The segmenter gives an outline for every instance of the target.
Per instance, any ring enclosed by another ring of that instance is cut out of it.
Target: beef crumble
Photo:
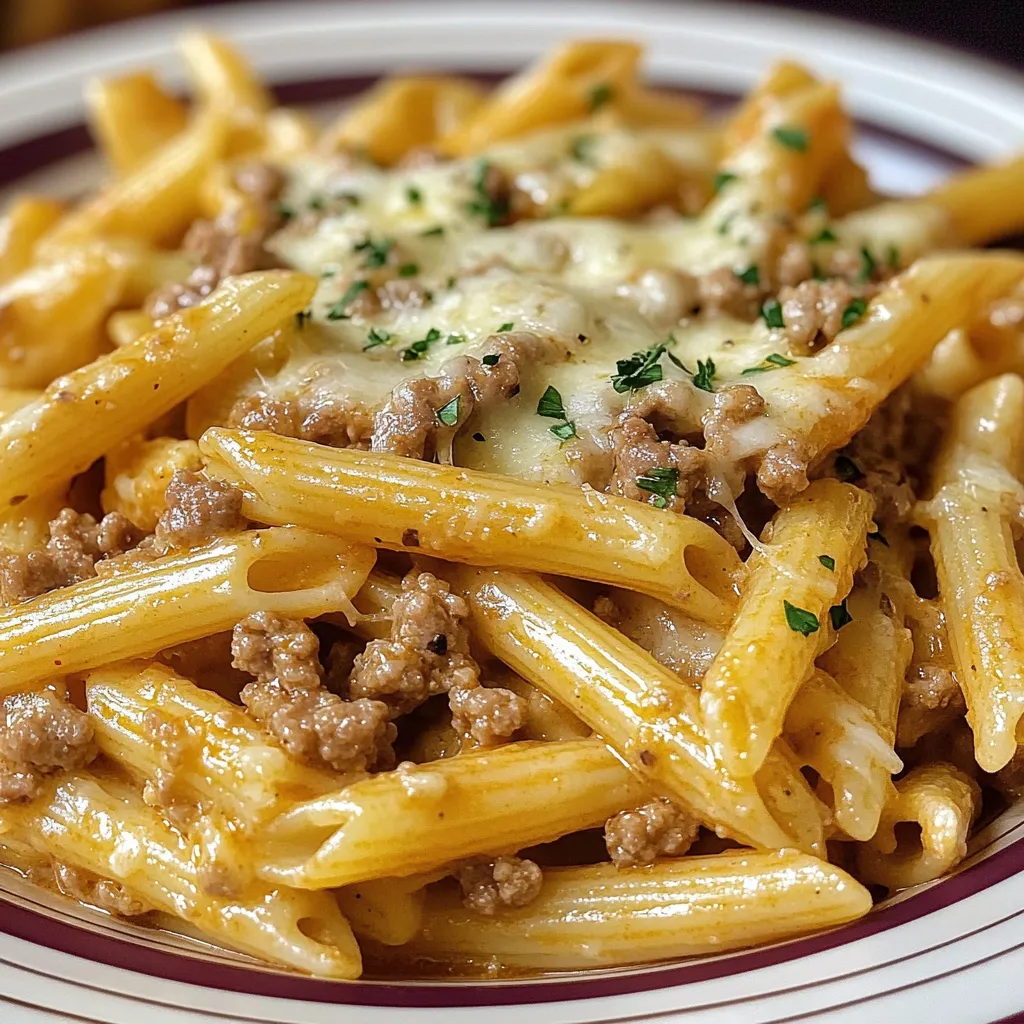
[[[544,878],[540,867],[532,860],[511,856],[500,856],[491,861],[468,864],[457,870],[456,875],[463,892],[463,902],[466,907],[484,916],[494,916],[504,909],[524,907],[535,900],[539,896]]]
[[[221,534],[237,532],[245,528],[247,522],[241,512],[243,495],[236,487],[219,480],[206,480],[190,470],[179,470],[174,473],[165,493],[165,510],[158,521],[154,537],[154,546],[160,553],[207,544]]]
[[[692,815],[665,798],[657,798],[635,809],[621,812],[608,819],[605,828],[605,840],[609,855],[617,867],[649,865],[660,856],[680,856],[685,854],[696,838],[700,824]]]

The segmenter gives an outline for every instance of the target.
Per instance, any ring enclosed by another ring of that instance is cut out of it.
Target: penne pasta
[[[152,655],[167,647],[225,630],[257,610],[312,617],[330,611],[346,610],[373,566],[373,550],[292,529],[245,532],[194,550],[155,559],[111,565],[103,575],[52,592],[0,612],[0,694],[25,688],[55,676],[87,670],[120,660]]]
[[[593,491],[538,485],[499,476],[396,457],[333,449],[276,435],[219,429],[208,430],[199,442],[210,473],[243,489],[245,513],[263,523],[292,523],[401,551],[409,551],[472,564],[501,564],[613,583],[651,593],[703,620],[721,623],[732,615],[732,577],[739,564],[734,549],[709,527],[692,519]]]
[[[477,855],[506,853],[600,824],[623,807],[642,802],[645,788],[598,740],[588,739],[557,743],[513,743],[491,751],[467,753],[426,764],[395,769],[294,807],[268,826],[262,834],[259,872],[266,881],[302,888],[328,888],[376,879],[416,875]],[[379,842],[384,833],[390,841]]]
[[[866,889],[841,870],[814,857],[792,851],[763,852],[742,851],[714,856],[663,860],[648,868],[617,869],[610,865],[548,869],[540,897],[530,906],[486,919],[463,907],[453,887],[434,888],[428,893],[421,934],[399,953],[448,963],[490,957],[511,966],[553,970],[612,965],[719,952],[786,938],[852,921],[869,911],[872,901]]]
[[[401,946],[411,941],[420,931],[426,897],[423,879],[417,876],[406,879],[384,879],[347,886],[336,891],[337,902],[356,935],[369,938],[386,946]]]
[[[864,565],[866,540],[874,505],[868,493],[827,478],[813,483],[799,499],[781,508],[763,535],[763,542],[750,558],[738,613],[702,683],[700,705],[707,732],[719,758],[735,775],[749,776],[758,771],[782,728],[786,713],[800,686],[809,678],[823,639],[836,621],[833,611],[850,590],[854,573]],[[832,560],[831,568],[822,563],[821,555]]]
[[[798,846],[811,850],[820,848],[822,827],[817,804],[797,770],[780,750],[773,753],[756,779],[733,778],[716,757],[701,726],[697,693],[634,644],[537,577],[468,569],[453,569],[449,575],[469,601],[474,631],[488,651],[545,693],[564,704],[607,742],[638,773],[654,787],[689,806],[705,824],[738,839],[764,847]]]
[[[917,768],[896,782],[894,795],[886,805],[876,837],[858,850],[858,869],[866,881],[896,890],[930,881],[946,873],[966,856],[969,829],[980,808],[980,791],[977,783],[951,765],[939,761]],[[898,830],[905,825],[917,826],[906,839]]]
[[[33,263],[36,243],[62,216],[65,206],[58,201],[38,196],[27,195],[16,198],[11,204],[0,222],[0,285],[25,272]]]
[[[272,330],[276,324],[304,307],[312,293],[313,282],[301,274],[270,272],[235,278],[222,285],[204,305],[179,313],[133,343],[97,358],[94,362],[50,384],[41,397],[0,423],[0,443],[5,453],[0,469],[0,509],[39,495],[85,469],[111,447],[162,416]],[[83,416],[89,427],[82,431]]]
[[[1016,751],[1016,727],[1024,713],[1024,647],[1017,627],[1018,613],[1024,599],[1024,577],[1018,564],[1011,531],[1024,491],[1019,479],[1021,446],[1024,441],[1024,380],[1008,374],[973,388],[958,401],[934,472],[932,496],[919,512],[929,529],[940,595],[957,675],[968,706],[968,720],[974,732],[977,761],[983,770],[993,772],[1004,766]]]
[[[194,862],[192,846],[145,804],[134,790],[112,777],[75,773],[52,781],[38,798],[29,804],[0,806],[0,831],[26,841],[55,860],[119,883],[141,905],[179,918],[216,942],[313,974],[337,978],[355,978],[361,973],[361,958],[354,938],[332,895],[256,886],[234,898],[214,895],[204,889],[201,868]]]

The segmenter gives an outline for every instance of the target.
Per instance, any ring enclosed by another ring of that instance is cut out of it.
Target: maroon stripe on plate
[[[940,911],[1024,870],[1024,838],[1019,840],[953,877],[891,907],[884,908],[844,928],[774,946],[677,967],[636,969],[627,974],[588,977],[584,974],[541,980],[481,984],[463,981],[441,982],[341,982],[287,975],[270,971],[209,963],[201,959],[154,950],[122,938],[88,932],[72,924],[45,917],[9,904],[0,919],[0,932],[88,960],[183,983],[262,996],[340,1004],[403,1007],[435,1007],[509,1005],[598,998],[679,986],[762,969],[839,947]]]

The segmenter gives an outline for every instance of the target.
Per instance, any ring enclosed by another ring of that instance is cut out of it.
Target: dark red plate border
[[[124,938],[96,933],[6,902],[0,912],[0,932],[82,959],[177,982],[260,996],[340,1004],[388,1007],[431,1008],[515,1005],[598,998],[675,987],[766,968],[854,942],[946,908],[1024,870],[1024,841],[1022,837],[1006,848],[924,892],[841,929],[779,945],[678,967],[637,969],[629,973],[481,984],[468,982],[336,982],[227,965],[153,949]],[[92,145],[85,125],[76,124],[25,140],[0,150],[0,187],[7,186],[35,171],[89,149]],[[308,104],[353,96],[373,82],[373,78],[351,76],[281,84],[274,89],[281,103]],[[964,158],[878,126],[866,125],[873,134],[896,139],[901,145],[966,166]],[[734,98],[704,93],[711,103]],[[488,73],[477,76],[492,81],[505,76]]]

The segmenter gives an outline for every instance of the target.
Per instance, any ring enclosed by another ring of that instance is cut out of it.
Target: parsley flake
[[[888,244],[886,252],[886,259],[889,267],[895,270],[899,270],[901,265],[900,258],[900,253],[897,246],[893,244]]]
[[[613,99],[614,95],[614,88],[608,83],[599,83],[592,88],[589,93],[588,98],[589,109],[590,113],[594,113]]]
[[[543,417],[561,420],[562,422],[550,428],[550,432],[561,441],[565,441],[577,436],[574,423],[568,420],[560,393],[557,389],[549,385],[541,396],[536,410],[537,414]]]
[[[858,282],[863,283],[870,281],[874,276],[877,270],[877,265],[875,260],[871,253],[866,247],[860,248],[861,266],[858,278]]]
[[[279,217],[286,223],[295,217],[295,209],[289,205],[282,202],[277,202],[275,205],[275,210]]]
[[[645,474],[638,476],[635,481],[637,488],[650,493],[654,496],[652,504],[659,508],[665,508],[671,499],[676,496],[679,480],[679,469],[673,468],[654,467]]]
[[[367,343],[363,347],[363,352],[386,344],[392,338],[389,332],[372,327],[368,333],[367,338]]]
[[[849,612],[847,608],[847,602],[845,598],[840,604],[830,608],[829,613],[832,626],[834,630],[838,630],[853,621],[853,617]]]
[[[500,354],[487,354],[482,357],[481,361],[483,365],[489,366],[493,366],[497,365],[500,359]]]
[[[482,217],[485,221],[488,227],[494,227],[501,223],[507,216],[509,212],[508,198],[492,193],[488,187],[488,177],[491,165],[487,159],[481,158],[476,163],[472,183],[477,196],[466,205],[469,213]]]
[[[450,333],[446,340],[446,345],[462,344],[466,342],[465,336],[457,333]]]
[[[729,171],[723,171],[716,172],[713,181],[713,189],[716,194],[720,192],[730,183],[738,179],[738,175]]]
[[[566,422],[558,424],[549,428],[552,434],[561,441],[566,441],[577,436],[575,426],[573,422],[567,421]]]
[[[812,199],[808,206],[808,211],[828,214],[828,206],[826,201],[823,196],[819,195]]]
[[[345,201],[350,205],[356,207],[360,205],[362,201],[362,197],[358,194],[353,192],[341,192],[336,197],[337,199]]]
[[[769,298],[762,303],[761,314],[763,320],[768,327],[774,329],[783,329],[785,326],[781,305],[777,298]]]
[[[423,199],[422,193],[420,189],[414,186],[410,186],[406,188],[406,198],[411,205],[419,205],[422,203]]]
[[[593,160],[592,148],[596,140],[593,135],[580,135],[573,139],[570,146],[570,154],[572,158],[579,163],[590,164]]]
[[[845,482],[850,482],[862,476],[862,472],[855,462],[847,456],[843,455],[838,455],[834,462],[834,472],[839,480]]]
[[[309,199],[307,206],[310,210],[317,211],[321,211],[324,207],[325,201],[323,196],[316,195]]]
[[[846,329],[851,327],[858,323],[863,317],[867,310],[867,302],[861,298],[853,298],[843,312],[841,322],[841,329]]]
[[[697,367],[697,371],[692,378],[695,387],[707,392],[714,393],[714,380],[716,373],[715,365],[712,358],[709,356],[706,362],[698,360]]]
[[[826,555],[819,555],[818,558],[819,562],[828,570],[834,572],[835,568],[835,560],[832,556]]]
[[[504,322],[498,329],[498,333],[504,333],[513,330],[514,326],[514,322]]]
[[[446,229],[441,225],[437,225],[425,230],[420,233],[420,237],[440,237],[444,235]]]
[[[460,396],[456,395],[453,399],[437,410],[436,415],[438,421],[445,426],[451,427],[456,425],[459,418]]]
[[[807,151],[809,143],[808,132],[804,128],[789,126],[778,126],[772,130],[772,137],[781,145],[788,149],[802,153]]]
[[[833,231],[828,227],[824,227],[809,239],[809,244],[813,245],[833,242],[837,241],[837,237]]]
[[[778,353],[770,353],[761,364],[743,370],[741,375],[748,375],[771,371],[774,369],[794,365],[795,361],[787,358]]]
[[[419,265],[415,263],[407,263],[402,265],[398,269],[398,273],[400,277],[409,277],[416,276],[419,272]]]
[[[618,393],[634,391],[663,379],[663,371],[659,363],[660,358],[667,348],[663,342],[646,351],[635,351],[628,359],[616,361],[616,373],[610,377],[614,390]]]
[[[357,253],[363,252],[365,254],[362,266],[367,269],[373,269],[383,267],[386,263],[389,255],[396,243],[394,238],[384,238],[379,242],[375,242],[369,237],[353,246],[353,251]]]
[[[757,286],[760,282],[759,267],[755,264],[753,264],[742,271],[733,270],[736,277],[745,284]]]
[[[350,315],[345,311],[360,293],[369,287],[368,282],[360,279],[352,282],[340,299],[331,306],[326,315],[328,320],[350,319]]]
[[[438,329],[431,327],[423,338],[415,341],[408,347],[401,351],[401,358],[403,362],[408,361],[415,361],[424,357],[427,353],[431,344],[437,341],[441,337],[441,333]]]
[[[793,605],[788,600],[784,600],[785,617],[790,629],[800,633],[805,637],[819,631],[820,625],[817,615]]]

